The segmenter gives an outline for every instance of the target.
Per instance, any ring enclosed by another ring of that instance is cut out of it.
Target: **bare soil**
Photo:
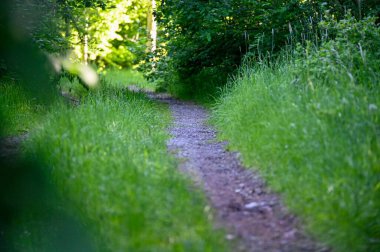
[[[190,102],[184,102],[172,99],[167,96],[148,94],[151,98],[168,104],[175,121],[169,130],[172,137],[167,143],[169,150],[173,151],[182,161],[180,169],[191,177],[197,185],[202,186],[215,213],[216,228],[222,228],[227,230],[226,239],[230,241],[232,251],[260,252],[265,251],[295,252],[300,251],[328,251],[328,249],[314,241],[302,230],[300,221],[294,215],[290,214],[277,194],[270,192],[261,178],[255,171],[243,168],[239,161],[238,154],[226,151],[227,142],[217,142],[216,137],[216,132],[207,122],[209,115],[208,111],[201,107]]]

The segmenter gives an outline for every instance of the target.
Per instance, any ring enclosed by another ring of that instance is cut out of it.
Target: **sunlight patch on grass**
[[[127,87],[133,85],[137,87],[142,89],[146,89],[150,91],[154,91],[156,87],[154,83],[148,82],[143,76],[143,74],[135,70],[129,69],[124,69],[120,70],[116,69],[106,69],[101,75],[105,82],[109,85],[115,87]]]

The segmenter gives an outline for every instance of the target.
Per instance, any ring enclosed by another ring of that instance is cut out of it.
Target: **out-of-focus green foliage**
[[[62,199],[65,193],[57,193],[49,171],[37,153],[26,158],[22,154],[21,144],[27,137],[28,132],[41,125],[43,116],[49,111],[55,111],[66,106],[55,101],[57,92],[56,85],[61,84],[61,91],[83,88],[82,81],[88,84],[88,77],[95,81],[97,77],[92,72],[89,76],[89,66],[80,65],[79,62],[67,62],[67,52],[76,48],[83,50],[87,45],[91,63],[99,63],[122,66],[129,66],[137,62],[141,48],[136,49],[138,43],[143,44],[143,40],[133,43],[125,42],[125,51],[109,51],[105,54],[96,46],[101,43],[106,44],[113,41],[106,30],[113,26],[113,33],[120,33],[120,44],[139,33],[144,37],[144,17],[146,10],[132,8],[135,3],[140,7],[144,5],[137,1],[123,1],[130,5],[114,6],[122,1],[89,0],[0,0],[0,141],[0,251],[93,251],[92,245],[82,224],[82,219],[76,217],[77,211],[72,209],[67,201]],[[62,59],[57,66],[66,71],[60,76],[55,76],[53,71],[54,59],[49,62],[49,58]],[[107,21],[108,15],[119,7],[119,12],[126,15],[115,14],[115,20]],[[68,94],[69,99],[77,99],[72,93],[79,93],[76,89]],[[122,60],[115,61],[111,53],[117,53]],[[82,61],[79,54],[72,58]],[[71,81],[66,77],[70,75],[74,75]],[[131,23],[125,17],[130,15]],[[79,116],[88,124],[84,116]],[[140,19],[141,27],[136,20]],[[24,93],[27,88],[30,93]],[[106,62],[105,57],[111,58]],[[97,34],[99,28],[102,33]],[[132,53],[134,58],[129,57]],[[50,130],[56,131],[55,127]]]
[[[147,15],[149,5],[149,1],[125,0],[112,0],[104,11],[100,8],[89,10],[85,13],[85,18],[88,18],[88,27],[87,32],[89,35],[89,59],[102,67],[106,66],[127,67],[131,67],[139,63],[145,55],[146,45],[148,41],[147,32]],[[79,55],[78,48],[76,48]]]
[[[123,0],[91,1],[68,1],[60,0],[60,12],[63,19],[65,36],[74,52],[76,58],[83,60],[86,53],[89,61],[96,64],[101,67],[111,66],[122,67],[131,67],[139,62],[145,55],[145,46],[147,42],[147,19],[149,4],[148,0],[139,1],[135,0]]]
[[[145,55],[145,49],[148,41],[147,22],[148,11],[150,11],[150,1],[146,0],[141,1],[133,0],[99,0],[95,1],[81,0],[33,0],[29,1],[21,0],[11,0],[3,2],[2,19],[2,29],[8,32],[2,31],[4,40],[2,46],[6,47],[17,41],[27,41],[31,45],[38,48],[42,51],[51,54],[65,55],[72,50],[71,58],[77,61],[83,61],[85,53],[89,61],[103,67],[110,65],[120,67],[130,67],[137,64]],[[1,69],[7,68],[7,64],[2,60]]]

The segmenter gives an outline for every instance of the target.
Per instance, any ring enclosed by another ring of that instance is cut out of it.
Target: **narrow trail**
[[[232,251],[260,252],[267,251],[295,252],[300,251],[327,251],[324,247],[319,245],[310,239],[301,229],[297,218],[288,212],[277,195],[269,191],[262,180],[255,172],[243,168],[240,164],[236,153],[225,151],[226,143],[216,141],[216,131],[206,123],[210,113],[201,107],[189,102],[183,102],[171,99],[166,96],[162,97],[155,95],[149,95],[154,99],[168,104],[175,121],[169,130],[172,137],[168,143],[169,150],[174,152],[182,161],[180,169],[191,177],[197,185],[203,187],[211,206],[215,213],[216,228],[223,228],[227,230],[226,240],[231,240]]]

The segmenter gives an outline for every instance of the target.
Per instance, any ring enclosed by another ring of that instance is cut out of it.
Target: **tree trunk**
[[[157,23],[153,14],[156,9],[156,4],[155,0],[151,0],[151,5],[149,9],[148,8],[147,23],[147,28],[150,39],[147,44],[148,50],[151,50],[149,51],[153,52],[156,50],[157,44]]]
[[[83,60],[85,65],[89,64],[88,63],[88,17],[86,17],[85,32],[84,37],[83,54]]]

